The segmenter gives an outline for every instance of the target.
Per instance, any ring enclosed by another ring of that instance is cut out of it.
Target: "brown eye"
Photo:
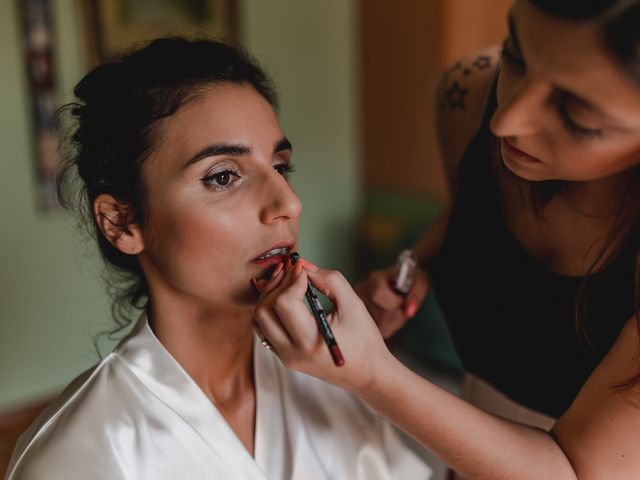
[[[223,172],[218,174],[213,177],[219,185],[226,185],[229,183],[230,177],[230,173],[228,172]]]
[[[220,172],[209,175],[201,179],[201,180],[206,187],[216,190],[220,190],[226,187],[231,187],[240,177],[239,173],[231,170],[225,170]]]

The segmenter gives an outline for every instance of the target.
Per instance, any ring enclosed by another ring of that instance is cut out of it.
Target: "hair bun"
[[[74,93],[77,98],[88,104],[103,99],[113,98],[113,91],[128,83],[128,68],[122,61],[115,61],[100,65],[89,72],[75,87]]]

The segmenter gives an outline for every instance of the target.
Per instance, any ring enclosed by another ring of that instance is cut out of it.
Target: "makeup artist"
[[[346,362],[342,368],[334,367],[302,305],[304,278],[266,286],[262,302],[279,308],[258,307],[256,318],[284,364],[351,390],[438,455],[464,478],[511,479],[545,478],[562,479],[623,479],[640,477],[640,347],[638,316],[640,221],[640,0],[583,1],[515,0],[508,17],[510,33],[499,56],[492,51],[460,61],[445,74],[440,90],[439,135],[452,195],[451,207],[414,248],[423,268],[406,300],[390,290],[391,269],[374,273],[358,288],[363,304],[339,274],[322,270],[307,272],[311,282],[337,305],[329,320]],[[430,286],[435,291],[467,373],[465,402],[409,371],[389,353],[383,341],[412,317]]]

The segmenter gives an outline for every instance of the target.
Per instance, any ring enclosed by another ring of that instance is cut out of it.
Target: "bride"
[[[99,364],[76,379],[21,438],[12,459],[6,479],[172,479],[183,478],[248,479],[427,479],[431,470],[405,446],[390,425],[348,393],[306,375],[288,371],[255,338],[252,317],[260,288],[266,278],[292,274],[286,260],[296,246],[301,203],[286,179],[291,169],[292,146],[281,130],[274,111],[275,96],[267,76],[244,53],[221,42],[161,38],[115,62],[103,64],[88,74],[75,88],[77,102],[68,107],[76,124],[73,134],[74,152],[61,179],[64,186],[77,171],[81,184],[80,209],[97,240],[106,264],[120,276],[119,306],[141,306],[144,313],[130,335]]]

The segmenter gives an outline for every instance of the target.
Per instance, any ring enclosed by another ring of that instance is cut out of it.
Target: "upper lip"
[[[287,249],[287,253],[291,253],[295,242],[291,240],[286,240],[284,241],[280,241],[272,245],[266,249],[261,253],[254,258],[254,260],[266,255],[271,251],[275,249],[285,248]]]

